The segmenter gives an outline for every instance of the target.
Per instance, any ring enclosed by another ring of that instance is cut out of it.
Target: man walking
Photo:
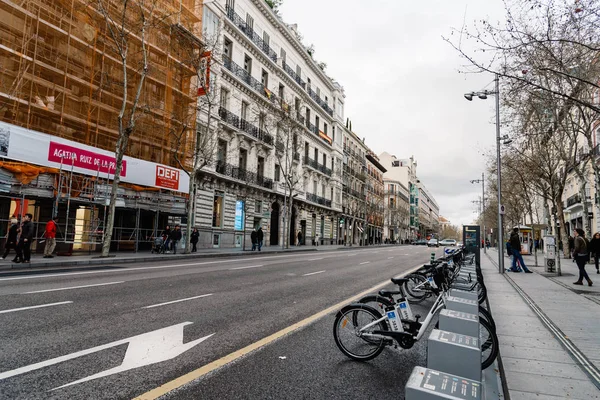
[[[33,239],[34,231],[33,223],[31,221],[33,217],[31,213],[27,213],[24,217],[21,229],[21,233],[20,238],[18,245],[18,253],[21,257],[20,262],[25,263],[30,263],[31,251],[30,252],[31,243]]]
[[[19,255],[17,247],[19,230],[18,220],[15,218],[11,218],[11,225],[8,232],[7,239],[5,245],[5,250],[3,256],[0,258],[3,260],[7,257],[9,253],[11,248],[15,250],[16,254],[15,259],[11,260],[14,262],[19,262]]]
[[[251,238],[252,246],[251,251],[253,251],[256,249],[257,243],[257,233],[256,229],[253,229],[250,236]]]
[[[182,239],[182,232],[180,228],[180,225],[176,225],[174,229],[171,233],[171,244],[173,252],[173,254],[176,254],[179,241]]]
[[[262,248],[264,233],[263,235],[262,227],[259,227],[257,233],[257,239],[258,251],[261,251],[261,246]]]
[[[57,228],[56,223],[53,216],[47,223],[45,228],[44,237],[46,238],[46,242],[44,250],[44,254],[43,258],[53,258],[52,254],[55,248],[56,244],[55,240]]]
[[[521,253],[521,244],[519,236],[519,228],[514,228],[510,236],[510,245],[513,256],[512,266],[508,271],[515,272],[519,272],[517,268],[517,261],[525,273],[533,273],[526,266],[523,260]]]

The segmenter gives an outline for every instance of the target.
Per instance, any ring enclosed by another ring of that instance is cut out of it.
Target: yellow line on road
[[[164,384],[137,397],[133,400],[151,400],[156,399],[215,370],[222,367],[231,362],[273,342],[290,333],[306,326],[330,313],[339,309],[345,305],[354,301],[380,288],[390,284],[389,279],[381,283],[315,314],[290,326],[245,347],[212,362]],[[409,274],[421,267],[424,263],[421,263],[413,267],[398,276],[401,277]]]

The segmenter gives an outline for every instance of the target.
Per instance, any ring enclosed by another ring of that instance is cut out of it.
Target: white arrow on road
[[[70,354],[23,367],[13,370],[0,373],[0,380],[19,375],[63,362],[127,343],[129,343],[125,356],[121,365],[53,389],[54,390],[96,379],[133,369],[169,360],[178,356],[214,335],[214,334],[183,344],[183,331],[185,326],[193,322],[185,322],[157,330]]]

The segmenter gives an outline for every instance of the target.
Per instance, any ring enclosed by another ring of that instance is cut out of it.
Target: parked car
[[[444,239],[439,242],[439,245],[444,246],[456,246],[457,242],[456,240],[452,239]]]
[[[427,241],[424,239],[420,239],[418,240],[412,241],[411,245],[427,245]]]
[[[439,247],[439,244],[438,239],[432,238],[427,242],[427,246],[430,247]]]
[[[456,245],[456,247],[463,247],[463,242],[457,242]]]

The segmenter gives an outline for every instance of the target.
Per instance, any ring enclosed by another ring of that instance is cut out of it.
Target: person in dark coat
[[[569,236],[568,241],[568,247],[569,253],[568,257],[571,258],[575,246],[574,242],[574,238],[571,236]]]
[[[182,232],[179,225],[176,225],[174,229],[171,232],[171,243],[173,254],[176,254],[179,241],[182,239]]]
[[[191,234],[190,238],[190,242],[192,245],[192,252],[197,252],[197,244],[199,240],[199,233],[197,228],[194,228]]]
[[[589,259],[588,243],[585,238],[585,233],[582,229],[578,228],[575,231],[574,245],[573,252],[573,257],[578,267],[579,271],[579,277],[577,281],[572,284],[577,285],[583,285],[583,279],[585,279],[590,287],[593,283],[589,277],[585,269],[586,264]]]
[[[263,244],[263,239],[264,235],[262,229],[262,227],[259,227],[257,233],[257,241],[258,251],[261,251],[261,248]]]
[[[298,231],[297,238],[297,246],[303,245],[302,244],[302,232],[300,231]]]
[[[251,251],[253,251],[256,249],[257,243],[257,239],[258,235],[256,230],[253,230],[251,233],[251,237],[252,247]]]
[[[167,225],[161,234],[161,236],[163,239],[163,246],[166,252],[170,250],[171,230],[169,225]]]
[[[513,254],[513,259],[512,266],[509,270],[513,272],[519,272],[517,268],[517,263],[519,264],[525,273],[532,273],[526,266],[522,257],[521,252],[521,242],[519,234],[519,228],[514,228],[510,236],[510,242],[511,250]]]
[[[24,215],[24,220],[21,227],[21,233],[20,238],[18,244],[18,257],[20,257],[19,261],[23,263],[30,263],[31,253],[30,249],[34,234],[34,227],[31,221],[33,217],[30,213]]]
[[[17,246],[17,239],[19,231],[18,220],[14,218],[10,220],[11,224],[8,232],[7,239],[5,245],[5,250],[1,260],[3,260],[9,255],[10,249],[14,249],[16,252]],[[16,263],[16,259],[12,261]],[[16,257],[18,257],[18,252]]]
[[[598,233],[595,233],[592,239],[589,243],[589,249],[590,253],[594,256],[595,267],[597,271],[597,274],[600,274],[599,262],[600,256],[600,232],[596,232]]]

